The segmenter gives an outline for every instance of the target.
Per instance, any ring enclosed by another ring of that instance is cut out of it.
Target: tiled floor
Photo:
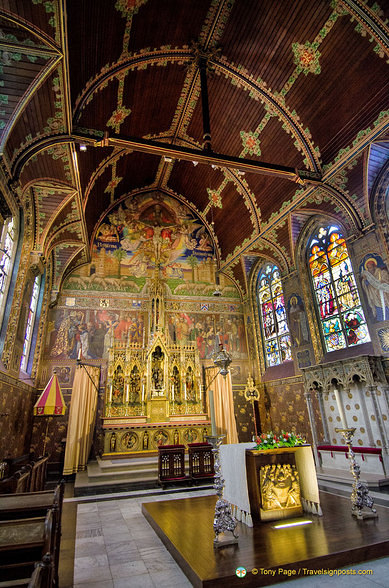
[[[77,524],[74,569],[74,588],[188,588],[192,585],[188,580],[141,513],[141,503],[150,501],[182,498],[193,496],[193,492],[181,492],[177,494],[150,495],[148,496],[79,503],[77,509]],[[326,575],[301,578],[287,582],[290,588],[322,588],[334,586],[338,588],[360,586],[371,588],[375,586],[387,587],[389,575],[389,557],[351,567],[357,573],[330,577]],[[373,570],[373,575],[358,575],[358,570]],[[205,489],[196,492],[196,496],[213,493]],[[287,586],[284,582],[272,586]]]

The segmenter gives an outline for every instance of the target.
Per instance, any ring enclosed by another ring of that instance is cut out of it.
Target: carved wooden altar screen
[[[112,340],[109,352],[104,414],[103,420],[104,440],[104,450],[103,457],[118,457],[123,454],[156,451],[159,445],[202,442],[210,432],[208,417],[205,407],[198,350],[194,344],[180,345],[170,345],[164,333],[164,300],[162,287],[157,276],[154,282],[150,299],[150,321],[148,337],[144,337],[146,344],[132,343],[129,337],[127,341]]]

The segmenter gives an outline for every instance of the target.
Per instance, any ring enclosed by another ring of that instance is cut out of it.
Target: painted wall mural
[[[215,253],[213,244],[205,226],[188,208],[177,200],[157,192],[150,193],[128,198],[120,203],[105,217],[97,230],[93,244],[91,264],[74,273],[65,283],[64,288],[75,290],[117,291],[138,293],[142,292],[148,278],[152,277],[157,267],[172,294],[180,296],[211,296],[215,288]],[[223,296],[238,297],[237,289],[221,275],[221,285]]]
[[[171,343],[176,344],[183,344],[195,342],[199,351],[199,355],[200,359],[207,359],[211,358],[213,352],[219,348],[219,344],[222,343],[225,349],[230,352],[233,359],[243,359],[247,358],[247,349],[245,333],[244,320],[242,315],[237,316],[208,313],[182,313],[168,313],[167,318],[167,328]]]
[[[359,269],[363,289],[365,293],[369,309],[376,322],[384,320],[389,320],[389,271],[381,256],[374,253],[370,253],[365,255],[360,264]]]
[[[78,359],[80,350],[84,359],[99,359],[108,357],[108,350],[114,340],[127,341],[140,344],[144,343],[146,317],[144,312],[130,311],[116,311],[103,308],[98,310],[86,309],[60,309],[50,314],[46,342],[46,355],[51,359]]]
[[[310,342],[309,326],[302,298],[297,294],[293,294],[288,298],[287,309],[287,313],[292,345],[298,347],[306,344]]]

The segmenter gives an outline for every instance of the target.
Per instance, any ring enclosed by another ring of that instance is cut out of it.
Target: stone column
[[[304,395],[306,400],[309,419],[312,433],[313,443],[313,451],[317,468],[320,467],[320,463],[317,448],[317,433],[312,404],[311,390],[304,392]]]
[[[356,383],[359,394],[359,398],[361,405],[362,412],[367,433],[369,441],[369,445],[372,447],[376,447],[376,445],[373,434],[367,409],[365,397],[363,387],[363,383],[360,381]]]
[[[375,385],[373,386],[369,386],[368,388],[371,394],[372,399],[376,418],[380,434],[382,446],[382,455],[384,471],[385,475],[387,475],[389,471],[388,440],[384,423],[382,416],[381,409],[377,397],[377,386]]]
[[[319,407],[320,412],[323,426],[324,440],[325,445],[330,443],[330,439],[328,426],[326,414],[325,413],[323,397],[323,393],[322,389],[317,389],[316,391],[316,395],[318,399]]]

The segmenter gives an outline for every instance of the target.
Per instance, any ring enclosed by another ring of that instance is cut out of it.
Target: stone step
[[[146,471],[152,469],[158,469],[158,456],[153,456],[155,457],[143,458],[122,459],[114,460],[104,460],[98,457],[96,462],[90,462],[88,465],[88,470],[91,465],[95,470],[96,464],[101,471],[106,473],[109,472],[115,473],[120,470],[125,470],[129,471],[138,470],[142,470]]]
[[[317,476],[318,482],[325,481],[333,482],[341,485],[350,486],[353,484],[353,478],[351,473],[349,469],[341,469],[317,468],[316,472]],[[378,474],[367,473],[361,473],[360,480],[363,483],[373,487],[379,487],[383,483],[382,475]]]

